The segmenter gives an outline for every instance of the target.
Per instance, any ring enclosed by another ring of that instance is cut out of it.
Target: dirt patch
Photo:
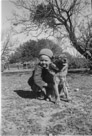
[[[72,101],[71,102],[67,102],[61,101],[60,106],[56,105],[53,103],[43,100],[38,100],[34,99],[34,96],[30,88],[27,83],[27,81],[30,76],[30,74],[22,74],[12,75],[12,74],[7,76],[5,75],[2,76],[2,97],[1,95],[2,103],[2,136],[22,136],[41,135],[45,135],[47,136],[51,134],[52,135],[92,135],[92,75],[70,74],[67,79],[70,85],[70,89],[69,93],[72,99]],[[74,91],[76,87],[80,89],[78,91]]]

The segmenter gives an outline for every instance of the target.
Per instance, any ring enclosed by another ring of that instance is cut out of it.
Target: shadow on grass
[[[42,95],[39,93],[37,93],[37,98],[34,91],[20,90],[14,90],[14,92],[16,92],[18,96],[19,96],[26,99],[32,99],[45,100],[46,101],[46,99],[44,97],[44,95]],[[54,101],[50,100],[49,99],[50,102],[55,103]]]
[[[19,96],[23,98],[27,98],[34,99],[35,97],[35,93],[32,91],[20,90],[14,90],[14,92],[16,92]]]

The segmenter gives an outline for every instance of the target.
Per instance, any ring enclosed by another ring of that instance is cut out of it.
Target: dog
[[[62,95],[62,93],[64,93],[64,97],[65,96],[68,102],[69,98],[70,100],[68,90],[69,86],[66,79],[66,76],[68,72],[68,61],[66,55],[59,55],[61,56],[57,56],[53,57],[52,62],[52,64],[50,66],[50,70],[54,72],[54,78],[56,85],[57,87],[58,85],[58,91],[60,98]]]

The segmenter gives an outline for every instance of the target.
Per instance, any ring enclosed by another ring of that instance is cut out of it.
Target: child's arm
[[[62,72],[68,69],[68,65],[69,64],[65,63],[63,65],[62,71],[61,69]]]
[[[54,63],[52,63],[49,65],[49,69],[54,72],[57,73],[55,72],[59,72],[59,70]]]
[[[42,76],[41,78],[42,72],[42,68],[39,66],[38,65],[35,69],[34,76],[34,80],[35,84],[41,88],[41,89],[45,86],[47,86],[47,83],[43,81]]]
[[[64,63],[62,68],[60,72],[61,74],[61,76],[66,76],[68,71],[68,63]]]

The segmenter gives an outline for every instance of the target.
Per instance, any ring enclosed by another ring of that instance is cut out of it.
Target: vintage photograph
[[[68,136],[77,136],[81,135],[83,136],[92,135],[92,0],[1,0],[1,132],[0,136]]]

